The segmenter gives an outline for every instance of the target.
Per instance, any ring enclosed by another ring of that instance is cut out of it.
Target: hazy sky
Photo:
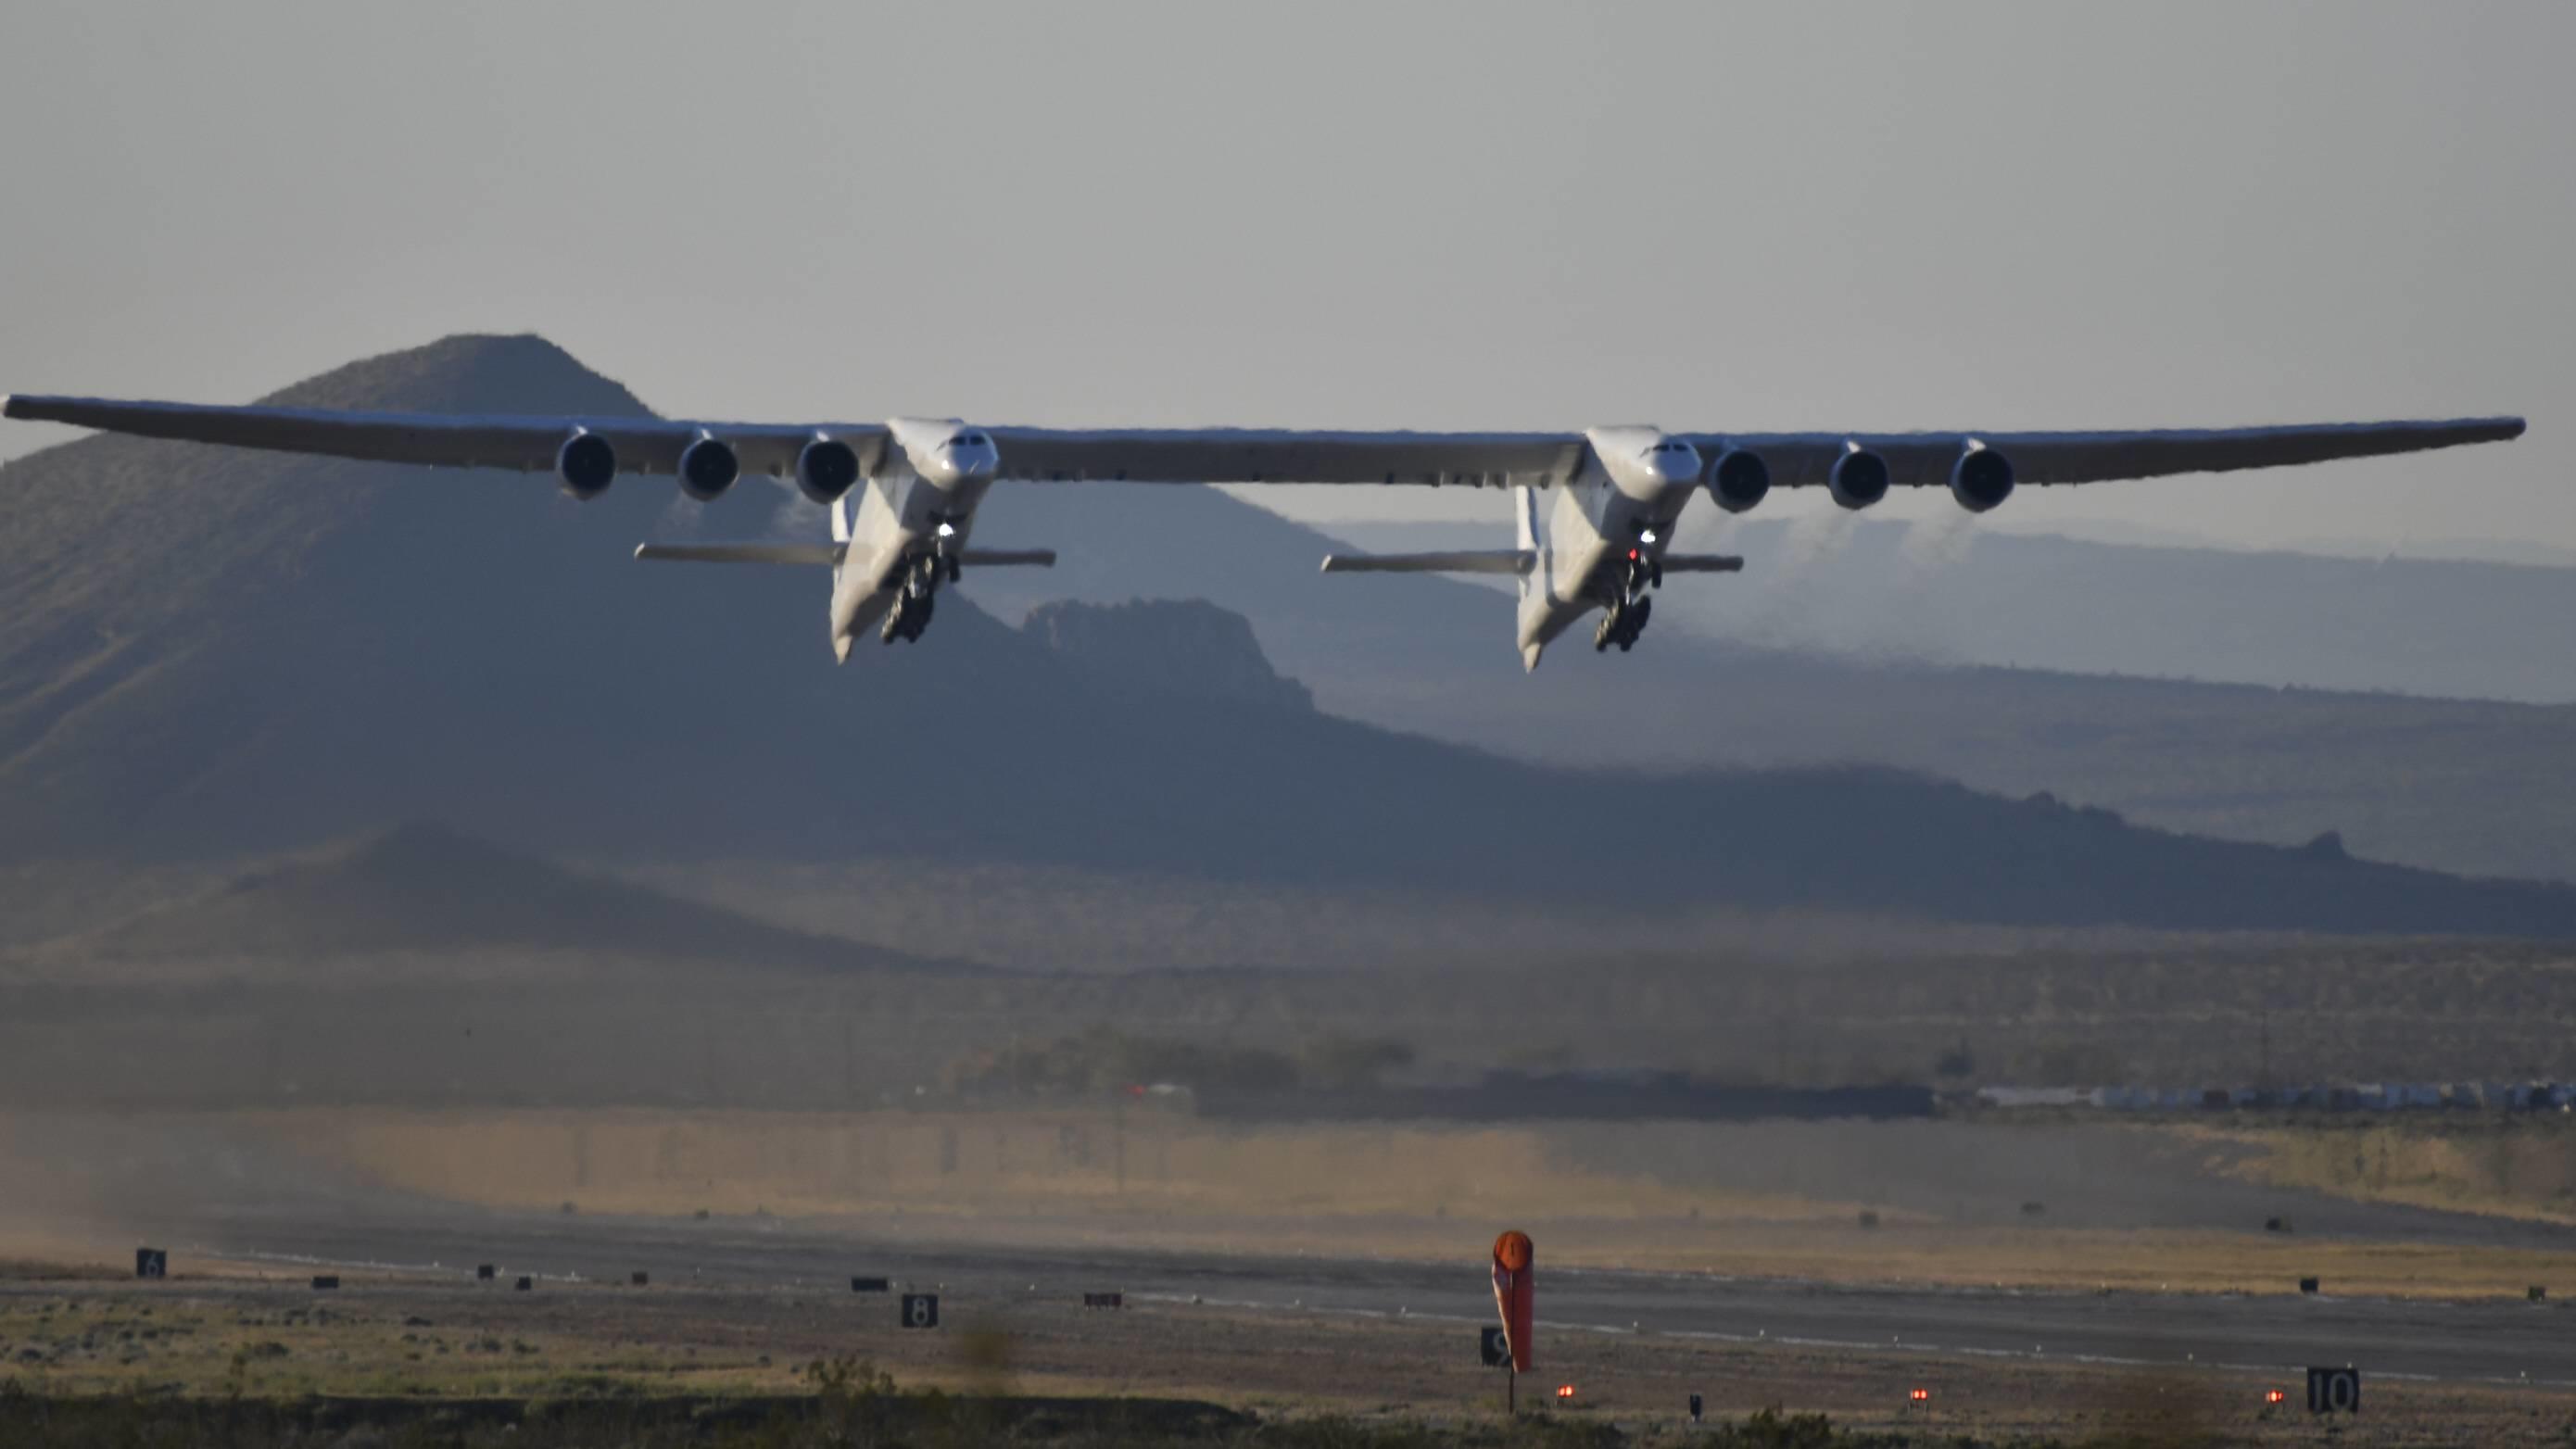
[[[2084,427],[2526,412],[2534,436],[2508,448],[2265,477],[2139,484],[2015,499],[2014,522],[2152,527],[2254,544],[2329,539],[2374,548],[2483,537],[2576,549],[2576,504],[2563,440],[2576,439],[2576,85],[2576,4],[1631,4],[962,5],[166,4],[12,0],[0,61],[0,388],[239,401],[340,362],[461,330],[539,330],[666,411],[777,420],[955,412],[992,422],[1543,428],[1635,419],[1688,428]],[[1341,491],[1288,506],[1502,514],[1493,497]],[[8,424],[0,457],[67,435]]]

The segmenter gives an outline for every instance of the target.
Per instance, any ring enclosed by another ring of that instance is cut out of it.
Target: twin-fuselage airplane
[[[1691,496],[1703,490],[1727,512],[1751,510],[1775,487],[1823,486],[1843,509],[1867,509],[1895,487],[1945,486],[1972,513],[1995,509],[2021,484],[2061,485],[2302,464],[2514,439],[2525,425],[2512,417],[2204,430],[2019,433],[1668,433],[1652,427],[1600,427],[1577,433],[1312,432],[1240,430],[1081,430],[975,426],[952,419],[897,419],[881,424],[780,425],[573,417],[404,415],[12,395],[0,406],[6,416],[159,438],[385,462],[554,472],[574,498],[595,498],[622,472],[673,475],[689,497],[712,502],[749,472],[789,480],[832,515],[830,544],[643,544],[640,559],[809,564],[831,568],[830,640],[840,659],[870,627],[888,642],[920,637],[940,588],[978,567],[1052,564],[1052,552],[975,550],[969,543],[980,507],[995,482],[1308,483],[1495,487],[1510,490],[1516,546],[1490,551],[1326,557],[1324,571],[1502,573],[1519,579],[1518,651],[1532,669],[1548,643],[1596,609],[1595,649],[1634,645],[1665,573],[1734,571],[1740,559],[1673,552],[1674,529]]]

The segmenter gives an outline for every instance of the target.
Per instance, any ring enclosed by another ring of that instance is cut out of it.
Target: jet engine
[[[605,492],[613,481],[617,470],[615,451],[607,440],[587,431],[575,431],[559,448],[555,466],[564,490],[577,500],[587,501]]]
[[[727,491],[740,476],[739,457],[730,445],[703,432],[680,454],[677,471],[680,487],[690,497],[701,502],[711,502]]]
[[[1884,457],[1871,451],[1855,448],[1846,450],[1835,462],[1828,475],[1828,488],[1835,502],[1845,509],[1855,510],[1867,508],[1883,500],[1890,486],[1890,472]]]
[[[1965,450],[1954,464],[1950,474],[1949,487],[1959,505],[1972,512],[1982,513],[1998,506],[2010,496],[2016,486],[2014,469],[2005,454],[1980,446]]]
[[[852,446],[835,439],[819,437],[803,446],[796,461],[796,481],[806,497],[818,504],[830,505],[856,485],[860,472],[859,458]]]
[[[1763,501],[1771,485],[1768,466],[1758,453],[1729,447],[1721,454],[1712,472],[1709,484],[1711,496],[1720,507],[1731,513],[1746,512]]]

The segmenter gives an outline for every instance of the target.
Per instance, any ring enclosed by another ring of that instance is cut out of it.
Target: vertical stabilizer
[[[1535,557],[1535,565],[1520,574],[1518,581],[1518,646],[1526,671],[1535,671],[1545,642],[1539,636],[1552,591],[1552,561],[1542,536],[1539,514],[1538,490],[1526,485],[1515,485],[1508,491],[1514,516],[1516,548]]]

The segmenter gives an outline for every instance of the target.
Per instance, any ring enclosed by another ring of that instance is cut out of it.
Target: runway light
[[[1555,1390],[1556,1398],[1561,1402],[1570,1402],[1576,1397],[1576,1389],[1574,1385],[1566,1384],[1560,1386]]]
[[[2284,1403],[2287,1398],[2286,1391],[2276,1388],[2266,1391],[2265,1400],[2268,1405],[2278,1405]]]
[[[1929,1403],[1931,1396],[1931,1391],[1925,1387],[1915,1387],[1909,1391],[1909,1400],[1914,1403]]]

